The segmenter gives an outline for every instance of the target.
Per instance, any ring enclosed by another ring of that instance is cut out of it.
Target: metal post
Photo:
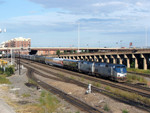
[[[80,23],[78,23],[78,54],[79,52],[80,40]]]
[[[21,75],[20,63],[20,50],[19,53],[19,75]]]
[[[12,60],[12,47],[11,50],[11,65],[13,65]]]
[[[147,49],[148,45],[148,27],[145,27],[145,32],[146,36],[145,34],[146,41],[145,44]]]

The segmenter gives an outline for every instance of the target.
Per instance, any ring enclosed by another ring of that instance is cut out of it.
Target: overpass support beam
[[[107,55],[105,55],[104,58],[105,58],[107,63],[111,62],[110,61]]]
[[[92,56],[89,56],[89,58],[92,62],[93,60]]]
[[[83,56],[81,56],[81,60],[84,60]]]
[[[146,55],[145,57],[142,53],[141,55],[141,58],[143,58],[143,66],[144,70],[147,70],[147,62]]]
[[[135,60],[135,68],[138,69],[138,61],[137,57],[133,54],[132,53],[132,58],[136,59]]]
[[[94,55],[94,60],[95,62],[99,62],[98,58],[95,56]]]
[[[122,60],[120,56],[118,54],[117,57],[119,59],[119,63],[122,64]]]
[[[127,68],[130,68],[130,60],[128,56],[126,55],[124,55],[124,58],[126,58],[127,64]]]
[[[79,56],[77,56],[77,60],[80,60]]]
[[[113,64],[116,64],[116,60],[114,56],[112,54],[111,57],[113,60]]]
[[[86,56],[85,55],[85,60],[88,61],[89,61],[88,57]]]
[[[76,60],[74,56],[73,55],[73,60]]]
[[[100,54],[99,59],[102,61],[100,62],[104,62],[104,60],[102,56]]]

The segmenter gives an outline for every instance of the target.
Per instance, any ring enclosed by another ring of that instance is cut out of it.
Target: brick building
[[[29,38],[18,37],[20,38],[16,38],[6,41],[4,47],[8,47],[6,48],[12,47],[10,48],[15,47],[31,47],[31,39]]]

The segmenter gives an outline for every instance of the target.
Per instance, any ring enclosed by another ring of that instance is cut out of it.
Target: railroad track
[[[41,65],[44,66],[48,68],[52,68],[52,69],[56,70],[56,69],[63,72],[71,74],[75,76],[78,76],[79,78],[79,74],[80,74],[80,77],[82,77],[88,80],[92,80],[92,81],[107,85],[112,87],[121,89],[122,90],[134,93],[136,93],[142,96],[150,98],[150,88],[138,86],[136,85],[125,83],[119,84],[121,83],[116,83],[106,80],[93,77],[89,76],[88,76],[84,74],[78,73],[71,71],[63,69],[57,67],[53,67],[48,65],[42,64],[40,62],[40,66]],[[33,62],[38,64],[37,62]],[[42,68],[36,67],[40,69]],[[47,71],[46,69],[45,71]]]
[[[146,77],[150,78],[150,74],[140,73],[128,71],[128,73],[134,74]]]
[[[146,110],[150,112],[150,108],[149,110],[150,106],[149,105],[145,105],[141,103],[132,101],[127,99],[121,99],[120,97],[113,95],[112,97],[112,94],[108,91],[95,87],[92,87],[92,89],[94,92],[98,92],[108,96],[116,100],[130,105],[138,107],[138,108]],[[61,76],[58,74],[45,69],[39,68],[35,68],[37,69],[34,69],[36,73],[42,75],[44,77],[52,79],[51,78],[51,77],[47,75],[43,74],[37,70],[40,70],[38,69],[45,71],[43,72],[52,73],[50,74],[58,76],[62,79],[60,80],[63,80],[68,83],[71,83],[76,84],[82,87],[87,88],[87,84],[79,82],[80,81],[74,80],[73,80],[69,78],[62,76]],[[23,65],[26,65],[29,69],[29,65],[25,64]],[[30,68],[34,68],[32,67],[34,66],[30,67]]]
[[[56,95],[60,97],[63,99],[68,102],[77,107],[81,110],[89,113],[101,113],[105,112],[103,110],[101,111],[87,104],[82,101],[81,101],[70,95],[64,92],[57,89],[58,88],[53,87],[48,84],[47,84],[44,82],[35,77],[33,74],[34,71],[32,69],[28,69],[28,74],[27,74],[29,78],[30,78],[35,81],[39,81],[37,82],[38,84],[39,85],[48,91],[54,94],[58,94]],[[41,76],[41,73],[37,73],[40,74]]]

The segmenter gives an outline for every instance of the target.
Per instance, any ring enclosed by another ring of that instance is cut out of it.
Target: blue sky
[[[4,32],[0,33],[0,42],[6,41],[16,37],[20,37],[31,38],[32,47],[77,47],[78,37],[78,23],[80,23],[80,47],[118,47],[122,46],[125,47],[129,47],[129,43],[132,42],[134,46],[140,47],[145,46],[146,27],[147,28],[148,38],[148,46],[150,46],[150,0],[0,0],[0,7],[1,11],[0,20],[0,29],[6,28],[8,32],[4,33]]]

